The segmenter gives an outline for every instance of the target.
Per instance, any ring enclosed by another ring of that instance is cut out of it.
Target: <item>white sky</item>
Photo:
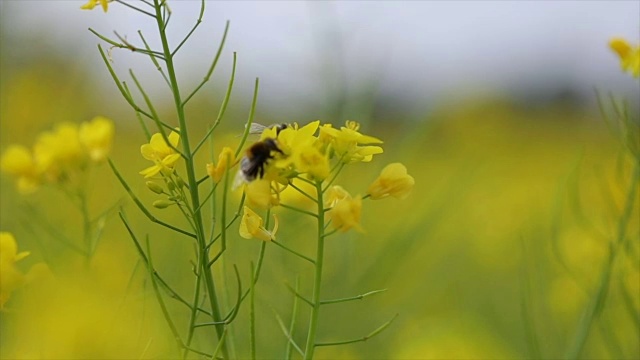
[[[636,43],[640,37],[640,1],[341,1],[337,2],[269,1],[207,1],[204,22],[179,58],[180,71],[195,81],[202,76],[212,57],[227,19],[231,21],[231,30],[216,81],[221,85],[226,85],[232,51],[238,51],[238,71],[236,83],[239,90],[250,91],[255,77],[261,77],[261,99],[289,104],[296,101],[309,102],[337,82],[346,81],[351,88],[371,80],[380,85],[385,94],[396,94],[417,103],[448,96],[487,91],[500,92],[531,88],[543,88],[556,82],[589,94],[595,85],[603,89],[635,90],[639,84],[619,72],[617,60],[607,47],[608,38],[621,35]],[[101,76],[106,77],[106,69],[102,68],[95,46],[98,40],[86,30],[90,27],[111,37],[114,30],[136,43],[138,28],[151,40],[156,39],[154,24],[151,20],[116,3],[111,4],[109,12],[78,10],[83,1],[31,0],[1,0],[3,28],[37,36],[45,35],[61,49],[96,64]],[[175,45],[188,30],[199,12],[199,1],[169,0],[173,13],[170,41]],[[157,74],[145,58],[121,51],[113,53],[116,66],[122,74],[131,66],[143,77],[157,78]]]

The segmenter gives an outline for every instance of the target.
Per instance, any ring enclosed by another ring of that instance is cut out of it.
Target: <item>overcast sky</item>
[[[640,37],[640,1],[341,1],[337,2],[269,1],[207,1],[204,22],[179,58],[180,70],[194,80],[201,77],[209,63],[219,40],[226,20],[231,20],[231,28],[221,66],[220,83],[225,85],[233,50],[238,52],[238,85],[240,89],[250,89],[255,77],[261,77],[262,100],[302,101],[338,84],[347,83],[352,90],[363,84],[378,84],[384,94],[397,94],[416,102],[459,94],[487,91],[504,92],[526,89],[543,89],[556,83],[587,93],[594,87],[633,90],[639,85],[619,72],[617,60],[607,47],[608,38],[622,35],[637,44]],[[91,12],[78,10],[84,1],[1,0],[3,28],[35,36],[44,36],[65,51],[100,66],[95,46],[97,39],[86,30],[90,26],[109,37],[116,31],[136,43],[139,28],[152,42],[156,37],[153,21],[114,2],[106,14],[97,8]],[[170,42],[177,44],[197,18],[199,1],[169,0],[173,13]],[[132,66],[140,73],[157,78],[147,59],[124,52],[114,53],[115,66],[123,71]]]

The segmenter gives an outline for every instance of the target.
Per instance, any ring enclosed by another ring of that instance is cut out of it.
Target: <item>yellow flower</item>
[[[327,193],[327,203],[332,206],[330,210],[327,213],[333,227],[344,233],[354,227],[358,232],[364,232],[364,231],[360,224],[362,203],[362,199],[359,195],[354,198],[347,192],[339,186],[333,186]]]
[[[93,119],[89,122],[85,122],[81,124],[79,134],[80,142],[87,150],[92,161],[98,162],[102,161],[106,158],[110,151],[112,143],[114,131],[114,126],[112,121],[106,118],[98,116]]]
[[[344,199],[351,198],[351,196],[345,189],[338,185],[334,185],[329,188],[326,192],[324,197],[324,201],[325,207],[332,207],[339,201]]]
[[[34,191],[40,183],[40,178],[32,155],[26,147],[18,145],[11,145],[4,153],[0,161],[2,171],[17,177],[17,186],[19,191],[23,193],[28,193]]]
[[[278,229],[278,220],[275,214],[273,215],[274,219],[274,227],[272,231],[267,230],[263,225],[263,219],[256,213],[246,206],[244,206],[244,213],[240,224],[239,233],[241,237],[248,239],[254,238],[265,241],[270,241],[276,239],[275,235]]]
[[[8,300],[12,292],[24,284],[26,277],[15,265],[15,263],[29,255],[29,252],[17,253],[17,245],[15,239],[11,233],[5,232],[0,232],[0,309],[3,309],[4,305]]]
[[[354,121],[347,121],[345,127],[341,127],[340,130],[334,128],[329,124],[323,125],[320,129],[320,138],[344,163],[359,162],[368,162],[372,160],[373,155],[382,153],[383,149],[378,146],[370,146],[367,144],[381,144],[382,141],[374,137],[362,134],[358,132],[360,125]],[[368,145],[366,146],[358,146],[360,145]]]
[[[228,147],[224,147],[221,152],[219,156],[217,164],[212,163],[206,164],[207,172],[214,182],[218,183],[222,178],[226,170],[233,166],[235,162],[235,155],[233,150]]]
[[[624,39],[620,38],[612,38],[609,43],[610,48],[619,55],[621,67],[624,72],[629,72],[632,76],[637,78],[640,77],[640,45],[633,47]]]
[[[154,165],[141,171],[140,174],[147,178],[153,177],[161,171],[172,170],[176,161],[180,159],[181,155],[174,150],[178,145],[180,138],[179,134],[173,131],[168,136],[169,143],[174,147],[170,147],[165,141],[160,133],[155,133],[151,138],[149,144],[145,144],[141,146],[141,152],[144,158],[154,162]]]
[[[87,10],[91,10],[97,6],[99,4],[100,4],[104,12],[106,13],[108,9],[108,3],[112,0],[89,0],[87,3],[81,6],[81,9]]]
[[[413,177],[407,174],[407,169],[402,163],[393,163],[386,166],[382,171],[380,175],[370,186],[367,193],[369,194],[372,200],[380,199],[391,196],[401,199],[403,199],[407,197],[413,188],[415,181]]]
[[[267,179],[258,179],[246,184],[244,189],[246,196],[246,200],[248,205],[262,209],[266,209],[279,204],[278,196],[272,191],[271,181]]]
[[[45,173],[54,180],[65,170],[70,170],[79,166],[83,163],[85,157],[85,153],[80,142],[79,137],[78,128],[76,124],[68,122],[64,122],[57,125],[53,131],[48,131],[41,134],[36,141],[33,149],[35,162],[39,172]]]
[[[328,158],[315,147],[310,144],[297,148],[292,157],[294,166],[296,171],[300,173],[306,173],[313,178],[319,180],[323,180],[330,175],[330,167]]]

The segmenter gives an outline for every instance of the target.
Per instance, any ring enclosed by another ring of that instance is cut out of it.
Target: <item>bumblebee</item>
[[[244,156],[241,161],[239,175],[243,181],[249,182],[264,176],[267,163],[274,158],[274,152],[283,153],[278,147],[275,139],[271,138],[267,138],[258,142],[257,142],[248,148]]]

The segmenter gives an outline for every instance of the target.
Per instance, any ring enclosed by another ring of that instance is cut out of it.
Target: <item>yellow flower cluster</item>
[[[414,185],[414,178],[407,174],[405,166],[398,163],[387,166],[369,188],[364,198],[360,195],[353,196],[338,185],[329,186],[345,164],[371,161],[374,155],[382,153],[381,140],[359,132],[360,125],[353,121],[347,121],[345,126],[338,129],[329,124],[321,124],[318,120],[301,127],[296,124],[267,128],[262,132],[260,141],[249,148],[241,163],[240,176],[246,183],[244,188],[246,197],[245,215],[242,220],[240,234],[247,238],[253,237],[265,240],[273,239],[275,229],[270,232],[262,227],[263,220],[249,207],[265,209],[279,205],[280,193],[295,181],[298,183],[319,184],[329,183],[324,190],[324,202],[326,216],[330,219],[332,227],[338,231],[345,232],[351,229],[363,232],[360,222],[363,198],[375,200],[391,196],[399,198],[406,198]],[[214,181],[220,181],[221,175],[235,160],[223,151],[217,165],[212,164],[208,165],[208,172]]]
[[[625,39],[619,38],[612,38],[609,43],[610,48],[619,56],[620,60],[621,67],[624,72],[629,72],[632,76],[636,78],[640,78],[640,45],[635,46],[631,46]]]
[[[58,182],[67,178],[74,172],[84,170],[90,162],[99,163],[106,159],[110,151],[114,133],[114,126],[112,121],[103,117],[97,117],[92,120],[78,125],[74,123],[64,122],[57,125],[53,130],[44,132],[39,135],[31,150],[21,145],[12,145],[7,148],[0,159],[2,171],[16,177],[18,190],[25,193],[34,191],[41,184],[45,182]]]

